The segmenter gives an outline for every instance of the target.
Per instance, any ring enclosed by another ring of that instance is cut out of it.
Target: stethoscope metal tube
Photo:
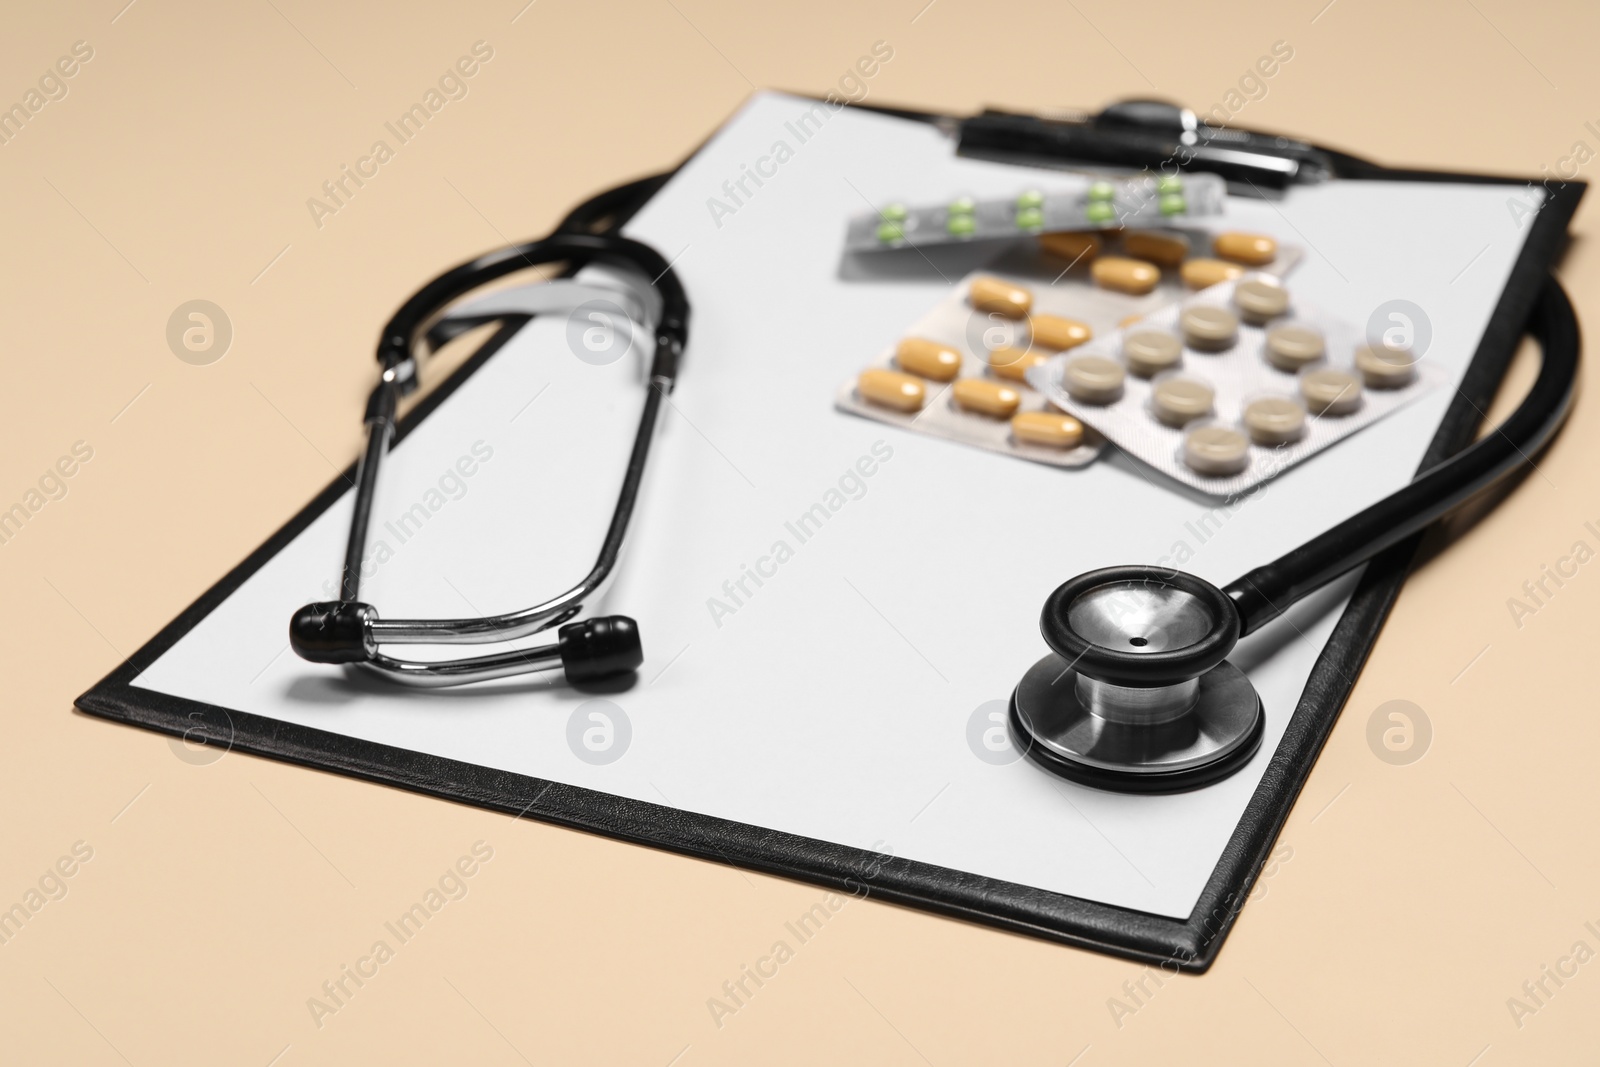
[[[340,600],[355,601],[359,596],[359,576],[361,557],[365,547],[381,464],[393,438],[399,389],[395,383],[396,371],[386,369],[379,384],[370,396],[365,419],[368,435],[366,447],[358,464],[353,515],[348,537],[344,564],[341,573]]]
[[[1572,408],[1581,346],[1577,322],[1568,298],[1553,278],[1547,281],[1526,328],[1542,345],[1541,373],[1519,407],[1502,425],[1453,457],[1429,469],[1407,486],[1282,556],[1221,588],[1185,572],[1150,566],[1110,567],[1077,576],[1051,593],[1041,617],[1041,632],[1052,651],[1027,671],[1010,700],[1010,725],[1017,742],[1033,761],[1064,778],[1109,790],[1151,793],[1193,789],[1231,775],[1253,757],[1264,735],[1264,709],[1244,673],[1225,660],[1236,643],[1309,593],[1404,540],[1527,463],[1549,442]]]
[[[604,194],[572,214],[561,230],[544,240],[503,248],[445,272],[408,299],[385,328],[377,351],[382,373],[366,408],[367,442],[358,469],[338,602],[306,604],[290,620],[291,646],[311,662],[351,664],[409,686],[447,686],[561,667],[570,681],[587,681],[633,670],[643,661],[634,620],[619,615],[569,622],[606,583],[614,570],[637,497],[664,396],[670,393],[687,336],[688,300],[669,263],[648,245],[610,234],[583,232],[600,216],[616,212],[632,192],[656,178]],[[417,387],[417,357],[427,329],[452,302],[483,285],[513,272],[551,262],[578,264],[599,262],[631,268],[648,278],[660,302],[646,395],[615,509],[594,565],[579,583],[557,596],[520,611],[480,618],[386,620],[359,599],[360,570],[379,474],[393,436],[399,398]],[[379,652],[385,644],[468,644],[513,641],[561,625],[556,644],[445,661],[401,660]]]

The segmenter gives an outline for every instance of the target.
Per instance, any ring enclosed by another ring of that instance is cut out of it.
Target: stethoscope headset
[[[307,661],[350,664],[412,686],[445,686],[560,668],[570,682],[582,684],[633,671],[643,662],[638,627],[625,615],[572,621],[612,573],[637,496],[662,398],[671,391],[687,338],[688,300],[670,265],[653,248],[614,233],[618,219],[664,184],[664,174],[613,189],[578,207],[548,238],[495,251],[446,271],[412,296],[385,327],[378,349],[381,377],[366,406],[367,445],[357,471],[354,509],[338,601],[308,604],[290,620],[291,645]],[[398,398],[416,388],[419,358],[442,338],[474,324],[559,307],[559,302],[467,305],[465,316],[449,317],[446,310],[477,288],[521,269],[558,262],[611,264],[634,271],[636,306],[647,309],[654,346],[646,396],[621,490],[596,563],[581,582],[552,599],[515,613],[470,619],[387,620],[359,599],[359,568],[381,461],[392,439]],[[1222,588],[1182,571],[1147,565],[1115,566],[1083,573],[1058,587],[1044,604],[1040,630],[1051,651],[1028,670],[1011,696],[1009,721],[1016,743],[1037,765],[1077,783],[1123,792],[1158,793],[1193,789],[1227,777],[1254,757],[1264,737],[1264,707],[1251,681],[1227,659],[1240,638],[1261,628],[1301,598],[1404,540],[1533,461],[1567,418],[1574,395],[1581,341],[1569,297],[1548,277],[1524,327],[1542,349],[1541,372],[1517,410],[1498,427],[1381,501]],[[559,625],[556,643],[456,660],[423,662],[393,658],[380,650],[391,644],[472,644],[515,640]]]
[[[652,247],[611,232],[618,214],[649,197],[666,179],[659,175],[610,190],[577,207],[547,238],[500,249],[454,267],[429,282],[402,305],[384,329],[376,352],[382,374],[365,407],[367,443],[357,469],[354,504],[338,600],[306,604],[290,620],[290,643],[298,655],[311,662],[349,664],[405,685],[437,688],[560,668],[571,683],[592,682],[634,671],[643,661],[637,624],[626,615],[600,616],[571,622],[611,578],[637,498],[663,398],[671,392],[687,337],[689,301],[669,263]],[[441,342],[468,328],[492,321],[571,309],[594,290],[557,281],[536,285],[511,299],[477,301],[450,317],[445,314],[466,295],[509,274],[554,263],[565,263],[570,271],[589,263],[620,267],[634,292],[630,317],[645,316],[653,343],[646,396],[615,508],[594,566],[576,585],[527,609],[489,617],[421,620],[385,619],[359,598],[360,571],[381,464],[393,438],[398,400],[418,387],[418,364]],[[557,641],[537,647],[441,661],[399,659],[381,652],[382,646],[402,644],[458,645],[514,641],[558,626]]]

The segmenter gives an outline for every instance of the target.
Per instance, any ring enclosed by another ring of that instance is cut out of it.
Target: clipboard
[[[1292,713],[1274,709],[1285,722],[1253,789],[1186,917],[1075,895],[849,842],[799,833],[654,801],[374,740],[141,686],[136,681],[338,505],[353,479],[353,466],[117,669],[76,700],[88,714],[173,735],[776,875],[1134,959],[1201,973],[1214,961],[1335,721],[1402,585],[1418,543],[1414,540],[1386,552],[1367,566],[1313,665]],[[1546,188],[1462,378],[1424,454],[1425,468],[1469,442],[1522,337],[1523,324],[1564,245],[1566,228],[1585,187],[1575,181]],[[400,422],[397,445],[417,431],[523,333],[531,319],[508,320]],[[1483,185],[1523,196],[1526,182],[1508,178],[1385,168],[1334,152],[1340,181]],[[883,121],[933,126],[945,116],[888,109],[875,112]],[[657,187],[616,211],[619,226],[649,206]],[[695,337],[691,339],[685,374],[694,375]],[[1036,652],[1031,646],[1018,657],[1016,675]]]

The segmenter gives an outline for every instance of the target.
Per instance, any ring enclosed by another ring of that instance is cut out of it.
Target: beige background
[[[16,99],[80,39],[95,56],[0,154],[4,389],[0,404],[0,506],[10,506],[79,440],[95,455],[0,553],[5,728],[0,748],[0,907],[18,901],[80,840],[94,855],[0,952],[0,1058],[12,1063],[820,1063],[1468,1063],[1571,1062],[1600,1037],[1600,962],[1583,966],[1518,1028],[1506,1001],[1582,939],[1600,951],[1595,778],[1600,742],[1592,688],[1600,564],[1585,568],[1518,630],[1505,603],[1600,520],[1596,408],[1587,404],[1513,499],[1413,577],[1282,837],[1280,855],[1209,975],[1170,980],[1118,1025],[1108,1004],[1140,966],[872,902],[853,902],[720,1029],[705,1004],[823,895],[819,890],[236,754],[209,763],[160,736],[79,716],[69,704],[288,518],[354,456],[375,333],[400,298],[449,261],[546,228],[586,193],[679,161],[757,86],[824,92],[880,38],[896,49],[868,99],[944,110],[1089,104],[1152,91],[1207,109],[1280,38],[1295,56],[1235,121],[1296,132],[1388,162],[1530,174],[1600,140],[1593,5],[1462,2],[1000,5],[957,0],[738,7],[705,0],[353,5],[100,0],[11,8],[0,36],[0,103]],[[304,203],[479,38],[495,56],[447,110],[319,231]],[[318,1029],[306,1002],[480,838],[495,852],[454,902]],[[172,309],[195,297],[219,303],[235,328],[226,358],[203,368],[176,360],[163,336]],[[1382,763],[1365,741],[1368,716],[1391,698],[1419,704],[1435,728],[1431,750],[1409,767]],[[1600,321],[1587,204],[1562,272],[1586,322]]]

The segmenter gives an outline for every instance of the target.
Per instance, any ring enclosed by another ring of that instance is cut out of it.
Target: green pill
[[[947,209],[950,215],[972,215],[975,211],[976,204],[974,198],[965,196],[955,199]]]
[[[1098,180],[1091,183],[1087,193],[1089,201],[1109,201],[1115,198],[1115,189],[1110,181]]]
[[[1156,186],[1157,192],[1164,195],[1173,194],[1182,194],[1182,180],[1174,175],[1162,175],[1157,179]]]
[[[904,204],[894,203],[883,208],[879,213],[882,219],[892,222],[904,222],[908,216],[908,210]]]
[[[1169,216],[1184,214],[1187,210],[1185,197],[1174,193],[1160,196],[1159,203],[1159,209],[1162,215]]]
[[[1042,208],[1044,201],[1043,193],[1036,190],[1029,190],[1017,196],[1016,205],[1019,211]]]
[[[877,239],[882,243],[892,243],[904,239],[904,231],[898,222],[884,221],[877,228]]]
[[[1115,218],[1116,212],[1114,205],[1108,201],[1092,201],[1085,207],[1085,217],[1092,223],[1100,224],[1112,222]]]
[[[970,236],[975,232],[976,226],[974,217],[970,214],[953,213],[948,216],[947,223],[947,232],[954,236]]]
[[[1039,229],[1043,227],[1044,219],[1042,210],[1037,207],[1025,207],[1019,209],[1016,214],[1016,226],[1021,229]]]

